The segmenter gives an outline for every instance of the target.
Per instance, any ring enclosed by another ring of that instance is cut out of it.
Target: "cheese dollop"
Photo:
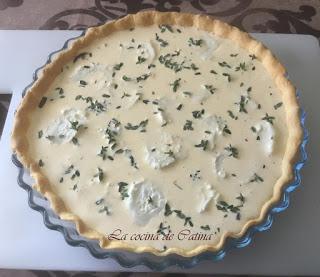
[[[145,225],[149,222],[151,218],[157,215],[164,208],[166,201],[162,193],[150,182],[143,180],[144,181],[139,181],[133,184],[130,193],[127,204],[129,209],[133,216],[136,223],[140,225]]]
[[[86,122],[86,118],[85,114],[81,111],[76,109],[67,109],[62,111],[60,116],[53,122],[48,126],[45,132],[45,137],[52,143],[60,144],[70,142],[76,135],[80,127]]]

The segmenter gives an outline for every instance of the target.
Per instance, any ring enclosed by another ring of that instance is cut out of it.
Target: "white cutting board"
[[[256,235],[253,243],[248,247],[228,253],[224,260],[219,262],[206,262],[187,272],[197,272],[239,274],[305,275],[310,274],[316,275],[320,274],[320,184],[319,176],[320,154],[320,128],[318,124],[320,117],[320,50],[318,42],[314,37],[305,35],[255,34],[254,36],[264,42],[279,58],[287,67],[291,79],[301,91],[301,102],[308,115],[307,119],[311,137],[308,147],[309,161],[303,171],[303,177],[302,186],[292,194],[290,208],[283,213],[276,216],[275,221],[270,231]],[[49,230],[43,224],[41,214],[28,208],[26,192],[16,184],[17,170],[11,161],[11,151],[9,145],[9,136],[12,125],[13,113],[21,97],[21,90],[31,82],[33,71],[45,62],[48,53],[61,47],[66,39],[79,35],[78,31],[0,31],[0,92],[13,92],[13,96],[3,135],[0,144],[0,268],[50,269],[57,270],[76,270],[113,271],[128,270],[120,267],[113,260],[99,260],[92,257],[86,249],[79,247],[72,247],[67,244],[59,232]],[[146,268],[141,266],[130,270],[137,271],[146,271]],[[184,271],[171,266],[168,271]]]

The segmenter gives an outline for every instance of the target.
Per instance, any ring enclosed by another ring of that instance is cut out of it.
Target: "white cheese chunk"
[[[198,38],[193,41],[195,42],[199,42],[197,43],[190,42],[191,38],[190,37],[189,43],[189,47],[192,47],[195,52],[199,55],[201,59],[205,61],[209,60],[213,57],[214,53],[214,52],[219,46],[219,42],[211,36],[209,35],[205,35]]]
[[[98,90],[105,88],[113,88],[114,84],[113,77],[112,77],[114,70],[113,71],[113,66],[109,65],[106,65],[98,63],[91,63],[84,65],[80,65],[76,67],[72,75],[72,79],[75,81],[80,82],[81,80],[86,82],[90,85],[95,85]]]
[[[258,103],[251,97],[249,92],[247,91],[241,93],[241,96],[245,98],[245,101],[244,102],[246,110],[251,111],[249,110],[254,110],[258,109]],[[241,98],[240,96],[239,102],[240,104]]]
[[[166,133],[162,133],[159,142],[150,147],[146,147],[145,152],[145,160],[152,168],[156,169],[160,169],[168,166],[176,161],[180,157],[181,145],[179,137],[174,137]]]
[[[126,200],[128,208],[132,214],[135,222],[139,225],[145,225],[149,222],[151,218],[159,214],[160,211],[164,208],[166,201],[162,193],[151,183],[147,181],[139,181],[133,184],[132,183],[132,188],[129,193],[129,198]]]
[[[204,41],[204,45],[200,48],[202,48],[202,52],[200,55],[201,59],[204,60],[210,60],[214,55],[214,51],[219,47],[219,43],[217,40],[210,36],[206,36],[202,37],[203,41]]]
[[[202,123],[204,131],[205,131],[203,140],[207,140],[208,144],[207,149],[212,151],[215,147],[217,137],[222,135],[225,124],[224,120],[220,117],[215,115],[209,115],[202,120]]]
[[[175,161],[175,158],[168,149],[147,148],[146,148],[146,156],[145,158],[147,162],[152,168],[157,169],[163,168],[171,164]]]
[[[170,121],[169,118],[168,114],[165,109],[168,107],[168,102],[166,98],[162,98],[157,100],[156,99],[157,105],[153,105],[153,110],[154,110],[153,114],[158,122],[162,125],[164,125],[168,123]]]
[[[275,136],[275,132],[273,126],[268,122],[264,120],[262,120],[254,126],[255,130],[256,130],[255,135],[259,136],[260,140],[262,146],[264,151],[267,155],[271,155],[273,151],[274,145]]]
[[[204,183],[201,187],[199,194],[200,198],[200,199],[199,203],[197,207],[197,211],[200,213],[203,213],[207,208],[211,200],[214,199],[215,204],[217,204],[220,199],[221,195],[214,189],[212,185],[208,183]]]
[[[62,111],[60,116],[53,122],[48,126],[45,132],[45,137],[53,143],[60,144],[70,142],[76,135],[80,126],[86,122],[86,118],[83,112],[79,110],[73,109],[68,109]]]
[[[156,55],[155,49],[154,48],[152,44],[152,42],[144,42],[140,43],[136,43],[138,44],[137,51],[137,58],[136,62],[139,62],[138,58],[139,56],[147,60],[149,62],[147,63],[152,63]]]
[[[225,155],[220,153],[221,154],[216,155],[213,159],[213,168],[214,172],[219,178],[223,179],[227,177],[227,173],[226,173],[224,168],[223,165],[224,160],[226,157]]]
[[[141,90],[134,89],[128,94],[131,96],[127,96],[123,98],[123,104],[121,106],[125,109],[129,109],[135,105],[141,98],[142,93]]]
[[[191,99],[192,97],[192,100],[198,103],[202,103],[208,99],[211,95],[211,93],[204,87],[206,86],[201,85],[201,89],[192,94]]]

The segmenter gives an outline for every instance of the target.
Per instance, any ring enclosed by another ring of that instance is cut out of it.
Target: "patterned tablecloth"
[[[176,0],[74,0],[0,0],[0,29],[38,29],[42,30],[63,29],[81,29],[123,16],[128,13],[135,13],[141,10],[150,9],[155,9],[159,11],[174,11],[207,14],[232,24],[248,32],[290,33],[305,34],[310,34],[320,39],[320,0],[203,0],[192,0],[186,1]],[[88,273],[74,272],[24,271],[8,270],[0,270],[0,276],[39,276],[43,277],[48,276],[88,276]],[[9,95],[0,94],[0,136],[10,100]],[[138,276],[138,274],[122,273],[90,273],[91,276]],[[153,276],[166,276],[171,274],[161,274],[157,273]]]

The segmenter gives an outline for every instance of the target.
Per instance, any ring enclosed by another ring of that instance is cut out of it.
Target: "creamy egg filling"
[[[56,192],[70,211],[80,217],[86,225],[106,236],[119,228],[123,234],[129,234],[126,242],[132,245],[151,246],[160,249],[171,247],[191,249],[199,245],[217,243],[225,232],[239,232],[248,220],[258,217],[264,203],[272,197],[274,184],[281,175],[281,164],[288,134],[280,93],[263,66],[253,55],[230,41],[194,28],[163,25],[137,28],[113,33],[106,38],[101,38],[79,53],[76,58],[65,66],[41,100],[38,107],[32,114],[31,126],[28,132],[31,151]],[[129,235],[147,233],[158,235],[160,240],[137,240]],[[179,240],[178,234],[190,229],[190,234]],[[169,234],[176,235],[170,240],[160,239]],[[206,234],[205,239],[195,239],[197,235]]]

